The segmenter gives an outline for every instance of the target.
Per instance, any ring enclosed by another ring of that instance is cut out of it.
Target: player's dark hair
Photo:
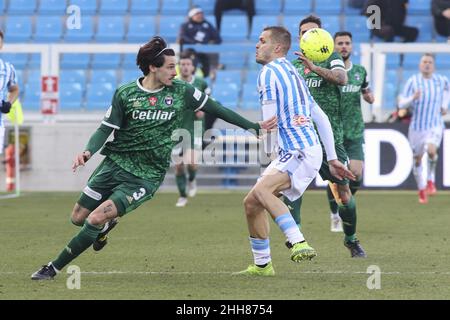
[[[307,16],[307,17],[300,21],[299,28],[299,34],[301,34],[301,32],[300,27],[305,24],[308,23],[313,23],[317,24],[320,29],[322,27],[322,23],[320,18],[316,16],[312,15]]]
[[[136,59],[136,63],[145,76],[149,74],[149,67],[150,65],[154,66],[158,68],[162,66],[165,60],[165,56],[175,56],[174,50],[168,47],[166,41],[162,38],[157,36],[154,37],[147,43],[140,48]]]
[[[194,61],[194,57],[191,51],[182,51],[180,54],[180,60],[183,59],[190,59],[193,63]]]
[[[4,37],[4,34],[2,30],[0,30],[0,37],[3,41]]]
[[[338,37],[346,36],[350,37],[351,40],[352,38],[352,33],[348,31],[338,31],[340,32],[336,32],[334,35],[334,40]]]
[[[281,26],[268,26],[263,29],[263,31],[270,31],[271,33],[271,39],[278,43],[282,44],[284,51],[285,55],[289,50],[291,45],[291,35],[289,31],[285,28]]]

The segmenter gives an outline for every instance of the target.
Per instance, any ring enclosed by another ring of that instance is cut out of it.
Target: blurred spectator
[[[216,0],[214,9],[214,13],[216,20],[216,26],[220,34],[221,26],[221,21],[223,12],[228,10],[235,9],[243,10],[247,13],[248,21],[248,31],[247,38],[251,33],[252,23],[253,17],[255,14],[255,5],[254,0]]]
[[[181,47],[185,44],[220,44],[222,40],[218,32],[211,23],[204,19],[203,9],[196,7],[190,10],[188,14],[189,20],[181,25],[180,30],[180,35],[179,39]],[[201,65],[201,67],[204,77],[208,77],[210,73],[211,65],[217,65],[218,61],[218,57],[217,54],[208,54],[200,52],[196,52],[196,59]]]
[[[366,7],[373,5],[380,7],[381,19],[381,29],[372,29],[372,35],[377,36],[387,42],[392,42],[395,36],[399,36],[403,38],[405,42],[413,42],[417,39],[419,31],[416,27],[404,26],[407,13],[408,0],[367,0]]]
[[[434,23],[437,33],[441,35],[446,37],[450,37],[450,0],[432,0],[432,12],[434,19]]]

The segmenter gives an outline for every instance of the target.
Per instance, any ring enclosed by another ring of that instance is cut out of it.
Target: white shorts
[[[408,134],[408,139],[414,156],[422,154],[426,152],[427,144],[432,144],[439,148],[441,143],[443,132],[443,127],[437,127],[424,131],[419,131],[413,130],[410,126]]]
[[[300,150],[280,151],[277,159],[271,162],[262,175],[266,175],[272,168],[274,168],[281,172],[286,172],[289,174],[291,181],[291,188],[280,192],[291,201],[294,201],[300,197],[317,175],[322,163],[323,153],[320,145],[315,145],[315,146]]]
[[[3,150],[4,150],[5,143],[4,139],[5,129],[4,127],[0,127],[0,154],[3,154]]]

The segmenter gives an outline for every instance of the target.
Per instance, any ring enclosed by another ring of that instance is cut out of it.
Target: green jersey
[[[102,124],[114,128],[114,140],[106,143],[101,153],[111,159],[122,168],[138,177],[145,179],[157,178],[165,174],[170,164],[170,159],[172,148],[177,141],[172,140],[172,133],[181,127],[185,110],[199,110],[206,104],[208,96],[188,83],[178,80],[173,80],[173,85],[164,87],[155,91],[149,91],[140,84],[142,78],[122,86],[116,90],[111,105],[106,114]]]
[[[355,139],[363,137],[364,131],[364,123],[361,108],[361,94],[363,89],[367,89],[369,85],[367,81],[367,72],[364,66],[352,64],[349,70],[347,70],[348,82],[346,86],[341,87],[342,97],[342,113],[344,121],[343,123],[344,127],[344,139]]]
[[[305,80],[311,94],[316,102],[327,115],[332,126],[335,142],[335,144],[343,144],[343,130],[341,104],[341,94],[339,86],[328,82],[318,75],[307,68],[298,60],[293,61],[293,64],[297,69],[299,73]],[[345,66],[341,56],[335,52],[325,61],[320,63],[315,63],[317,66],[331,70],[340,69],[345,71]]]
[[[188,130],[190,133],[193,140],[194,137],[194,121],[199,120],[196,116],[196,112],[192,109],[187,108],[189,109],[185,109],[184,113],[183,118],[182,128]],[[211,93],[209,91],[208,84],[201,78],[193,76],[192,80],[189,83],[193,86],[201,91],[206,94],[207,94]]]

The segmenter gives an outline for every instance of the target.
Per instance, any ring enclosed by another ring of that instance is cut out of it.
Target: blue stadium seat
[[[274,16],[278,15],[281,11],[281,1],[279,0],[259,0],[255,2],[256,15],[270,15]]]
[[[19,87],[19,88],[23,88],[24,84],[23,73],[23,69],[16,69],[16,82],[18,83]],[[19,93],[21,90],[23,89],[19,89]]]
[[[251,41],[257,42],[259,38],[259,36],[265,27],[270,26],[279,25],[278,18],[277,16],[254,16],[252,24]]]
[[[121,82],[122,84],[127,83],[134,81],[137,81],[135,80],[143,75],[141,71],[141,70],[136,67],[134,68],[136,69],[126,69],[123,71],[122,78]]]
[[[404,56],[403,65],[404,69],[413,70],[417,71],[419,67],[420,60],[423,54],[421,53],[405,53]]]
[[[22,105],[25,111],[26,110],[40,110],[40,103],[41,91],[40,82],[35,83],[31,82],[26,83],[21,89],[22,92],[23,90],[22,101]]]
[[[81,23],[80,29],[68,29],[64,23],[65,32],[63,37],[65,42],[89,42],[93,39],[94,33],[94,28],[93,17],[88,15],[82,15],[80,23]]]
[[[397,104],[397,94],[398,96],[397,88],[396,84],[389,82],[385,82],[383,93],[383,108],[386,109],[394,109]]]
[[[408,9],[408,14],[417,15],[430,15],[431,11],[431,0],[409,0]]]
[[[96,13],[97,11],[97,1],[87,0],[69,0],[69,6],[72,5],[78,5],[81,10],[81,15],[92,15]]]
[[[189,1],[181,0],[165,0],[162,2],[161,9],[161,14],[164,15],[187,15],[189,8]]]
[[[259,96],[259,94],[255,85],[253,84],[245,84],[243,87],[242,98],[241,102],[240,107],[244,109],[259,109],[260,105]]]
[[[359,45],[359,43],[364,42],[370,42],[370,33],[366,25],[366,17],[362,16],[346,16],[344,22],[344,26],[343,30],[351,32],[353,37],[353,42]]]
[[[215,82],[215,86],[220,85],[218,86],[223,86],[227,85],[233,88],[237,91],[240,89],[242,81],[241,78],[241,71],[231,71],[221,70],[217,72]]]
[[[66,1],[56,0],[40,0],[39,3],[38,14],[41,15],[57,15],[61,16],[66,14],[67,4],[66,6]]]
[[[9,16],[6,21],[5,32],[7,36],[8,42],[26,42],[30,40],[32,33],[32,28],[31,17],[27,16]]]
[[[217,81],[213,88],[213,93],[214,91],[213,97],[222,104],[226,107],[232,109],[236,108],[238,104],[239,91],[230,86],[226,84],[218,84]]]
[[[361,15],[361,13],[363,9],[361,8],[355,8],[350,6],[348,0],[344,0],[344,4],[343,11],[345,15],[345,16],[356,15]]]
[[[301,16],[304,16],[309,15],[312,11],[312,1],[310,0],[285,0],[284,4],[284,8],[283,11],[285,15],[296,15],[297,17],[298,23],[303,17]]]
[[[136,68],[136,54],[124,54],[123,57],[122,68],[124,68],[126,70],[130,68]]]
[[[445,70],[449,71],[450,69],[450,53],[441,53],[435,55],[435,60],[436,70],[438,73]]]
[[[3,15],[4,12],[6,7],[5,4],[5,0],[0,0],[0,15]]]
[[[62,22],[60,16],[38,16],[36,20],[36,30],[34,34],[33,40],[36,42],[57,42],[61,40],[62,32]]]
[[[31,85],[35,84],[40,85],[41,81],[41,74],[40,69],[28,69],[27,75],[25,81],[24,82],[29,85]]]
[[[63,69],[86,69],[90,66],[91,55],[86,53],[82,54],[76,54],[76,55],[67,53],[63,53],[61,56],[60,67]]]
[[[73,83],[80,84],[83,88],[85,87],[87,82],[86,79],[87,75],[86,74],[86,70],[78,69],[79,70],[64,69],[60,71],[60,83],[66,83],[75,84]]]
[[[322,24],[322,28],[328,31],[333,36],[334,34],[342,29],[340,25],[340,17],[338,16],[321,16]]]
[[[342,12],[341,1],[331,0],[318,0],[320,1],[315,1],[315,11],[318,16],[327,15],[338,15]]]
[[[185,22],[186,20],[186,16],[178,15],[180,16],[161,16],[160,19],[159,35],[161,35],[166,41],[173,42],[177,39],[180,30],[181,24]]]
[[[300,18],[297,16],[291,16],[285,15],[283,19],[283,26],[288,29],[292,36],[292,40],[297,39],[297,38],[299,34],[299,24],[302,18]]]
[[[92,69],[116,69],[118,68],[121,61],[121,54],[117,53],[100,53],[96,54],[93,54],[93,57],[91,65]]]
[[[146,15],[144,16],[156,15],[159,11],[159,1],[151,0],[131,0],[130,11],[130,12],[132,16],[137,15]]]
[[[37,5],[36,0],[12,0],[14,1],[9,1],[9,6],[7,12],[7,14],[12,15],[10,14],[17,15],[15,14],[22,15],[30,15],[34,14]]]
[[[124,16],[100,16],[98,19],[98,24],[97,33],[95,36],[95,40],[99,42],[122,42],[124,39],[125,30],[124,21]]]
[[[99,9],[99,14],[102,15],[125,15],[128,11],[128,1],[120,0],[108,0],[106,1],[104,0],[100,2]]]
[[[251,85],[255,87],[256,89],[258,74],[259,76],[259,71],[253,70],[249,71],[247,71],[245,78],[244,86],[245,85]]]
[[[205,15],[212,15],[214,10],[214,8],[215,0],[192,0],[192,6],[195,7],[201,7]],[[210,22],[212,23],[211,20]]]
[[[109,83],[104,84],[102,83],[93,83],[87,87],[86,100],[86,110],[107,110],[111,103],[115,88]]]
[[[419,30],[419,34],[418,38],[415,42],[431,42],[433,37],[433,18],[430,16],[408,16],[406,20],[406,25],[416,26]]]
[[[81,109],[83,105],[83,87],[80,83],[76,83],[62,82],[59,87],[60,91],[60,110],[66,110]]]
[[[40,69],[41,65],[41,54],[37,53],[31,53],[29,57],[28,64],[27,68],[34,69]]]
[[[91,75],[90,82],[88,82],[92,85],[105,84],[109,84],[113,87],[116,87],[118,82],[117,79],[118,81],[117,73],[115,69],[103,70],[97,70],[93,69]]]
[[[134,43],[144,43],[148,41],[156,32],[155,23],[157,17],[151,16],[130,16],[130,18],[127,36],[127,42]]]
[[[19,54],[13,53],[2,53],[1,52],[0,57],[3,61],[11,63],[14,67],[16,69],[14,70],[25,69],[26,65],[28,61],[28,54],[24,53],[17,53]]]
[[[224,42],[230,42],[245,41],[248,33],[248,26],[247,17],[243,15],[236,16],[224,15],[222,21],[221,36]]]
[[[220,63],[224,65],[227,70],[232,70],[236,69],[239,70],[245,67],[247,60],[247,55],[245,52],[237,51],[224,51],[220,53],[219,59]]]
[[[390,70],[397,69],[400,65],[400,55],[396,53],[390,53],[386,54],[386,70]]]

